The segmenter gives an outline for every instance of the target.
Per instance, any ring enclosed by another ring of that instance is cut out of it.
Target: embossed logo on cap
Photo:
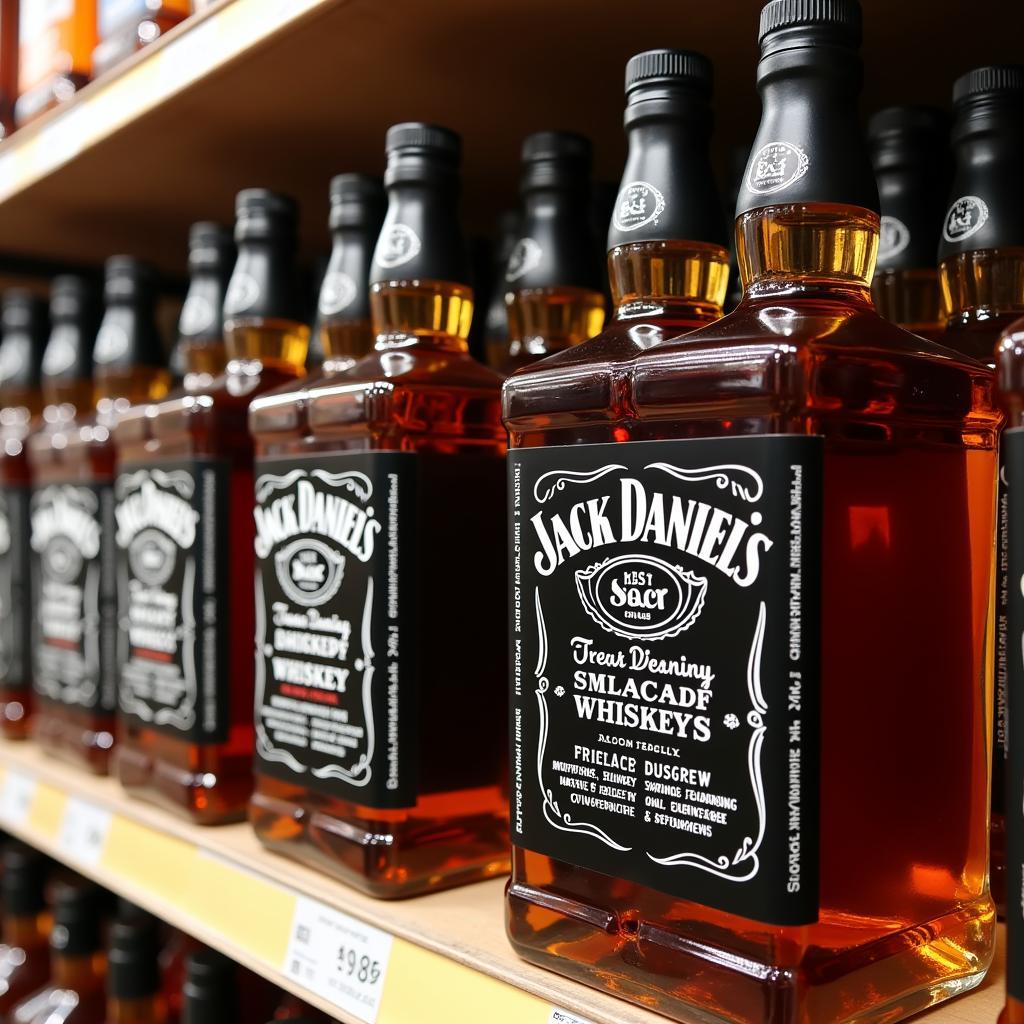
[[[412,228],[402,223],[396,223],[385,228],[378,240],[373,260],[381,267],[390,268],[400,266],[410,261],[421,251],[421,240]]]
[[[340,313],[352,303],[357,293],[357,287],[351,276],[341,271],[331,271],[326,274],[321,285],[318,308],[321,315],[325,317],[329,317]]]
[[[662,192],[652,184],[644,181],[634,181],[623,186],[619,192],[613,214],[613,224],[619,230],[626,232],[636,230],[648,224],[657,223],[666,206],[666,201]]]
[[[534,239],[529,237],[523,237],[516,242],[509,256],[506,268],[505,277],[506,281],[511,282],[520,278],[538,266],[541,261],[543,254],[542,246]]]
[[[906,224],[898,218],[886,215],[882,215],[880,225],[880,234],[878,254],[877,258],[880,263],[892,259],[904,251],[910,243],[910,231]]]
[[[782,141],[769,143],[763,146],[752,156],[748,166],[747,185],[749,191],[759,194],[770,194],[786,189],[805,175],[809,167],[809,157],[802,148],[794,144]]]
[[[981,229],[989,218],[989,207],[979,196],[965,195],[954,201],[946,215],[943,227],[943,238],[949,242],[959,242],[971,236]]]

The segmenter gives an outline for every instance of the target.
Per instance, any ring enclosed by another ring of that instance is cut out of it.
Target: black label
[[[116,483],[116,538],[119,555],[118,584],[121,608],[119,705],[122,714],[135,722],[198,743],[224,742],[228,734],[227,605],[230,582],[228,578],[228,468],[214,460],[192,460],[147,467],[125,466]]]
[[[1011,428],[1003,432],[1001,442],[1000,534],[1005,508],[1007,528],[1007,585],[1006,621],[1008,657],[1006,663],[1006,720],[1010,723],[1007,758],[1005,763],[1007,899],[1007,992],[1015,998],[1024,1001],[1024,729],[1012,727],[1012,722],[1024,720],[1024,610],[1024,516],[1013,508],[1012,496],[1024,493],[1024,428]]]
[[[817,437],[770,436],[525,449],[510,452],[512,835],[522,847],[674,895],[771,924],[812,924],[818,915],[819,611],[822,444]]]
[[[116,551],[113,541],[113,489],[110,483],[94,484],[52,484],[35,488],[30,507],[33,580],[38,602],[34,637],[34,686],[37,693],[47,699],[96,712],[113,713],[116,705]]]
[[[7,690],[26,688],[30,685],[29,654],[31,647],[31,635],[29,567],[30,556],[29,539],[29,490],[26,486],[4,485],[0,487],[0,686]]]
[[[256,758],[258,771],[364,805],[383,808],[410,806],[416,801],[416,671],[413,661],[412,596],[415,592],[417,457],[411,454],[377,452],[258,461],[256,472]]]
[[[992,760],[992,814],[1004,815],[1006,803],[1006,760],[1008,753],[1007,711],[1009,632],[1009,592],[1010,570],[1009,494],[1004,448],[1000,447],[997,494],[997,542],[995,610],[995,673]]]

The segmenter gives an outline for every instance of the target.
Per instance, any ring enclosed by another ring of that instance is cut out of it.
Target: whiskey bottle
[[[309,334],[299,309],[295,268],[297,209],[292,199],[263,189],[247,189],[237,196],[235,236],[239,251],[224,301],[224,338],[228,362],[225,373],[199,389],[177,391],[149,409],[137,409],[122,418],[115,433],[120,471],[115,492],[121,617],[119,748],[116,774],[130,793],[150,799],[204,824],[243,819],[252,785],[253,607],[252,443],[247,430],[248,408],[254,397],[302,374]]]
[[[88,349],[82,334],[60,316],[47,352],[51,408],[65,393],[76,406],[62,403],[67,414],[33,437],[30,454],[34,486],[31,502],[33,577],[37,591],[38,611],[33,644],[35,658],[34,685],[38,703],[33,720],[33,734],[46,751],[104,775],[113,746],[117,688],[117,594],[114,504],[115,452],[111,434],[119,418],[135,403],[143,403],[166,394],[168,379],[163,348],[155,323],[156,277],[151,267],[127,255],[107,260],[104,291],[106,307],[92,351],[95,408],[89,412],[81,389]],[[72,307],[69,289],[60,300]]]
[[[1024,522],[1019,505],[1024,489],[1024,318],[1004,329],[995,354],[998,393],[1006,419],[1000,445],[999,529],[999,566],[997,574],[997,682],[1002,683],[994,762],[993,793],[999,788],[1005,799],[999,808],[1001,831],[993,834],[993,869],[999,842],[999,860],[1006,900],[1006,1003],[999,1024],[1024,1024],[1024,730],[1006,727],[1024,716],[1024,662],[1020,654],[1024,640]],[[993,827],[997,809],[993,799]],[[1007,648],[1016,653],[1008,657]]]
[[[1024,195],[1015,177],[1024,159],[1024,66],[981,67],[959,77],[953,88],[953,138],[955,166],[949,204],[941,229],[939,252],[942,299],[947,325],[943,344],[991,365],[1000,332],[1024,313]]]
[[[183,996],[181,1024],[221,1024],[239,1019],[236,964],[228,958],[212,950],[202,949],[191,954],[187,962]]]
[[[942,225],[940,281],[947,328],[941,340],[950,347],[992,365],[1000,333],[1024,313],[1024,196],[1016,178],[1024,160],[1024,66],[982,67],[966,74],[955,82],[953,135],[956,163],[950,203]],[[1009,524],[1006,493],[1000,485],[998,499],[995,621],[996,625],[991,824],[991,888],[1000,911],[1006,901],[1006,864],[1004,831],[1007,734],[1006,695],[1008,664],[1013,645],[1006,631],[1008,610],[1007,549]]]
[[[939,340],[944,329],[935,254],[948,192],[947,156],[948,118],[943,112],[931,107],[890,107],[875,114],[868,123],[868,140],[878,188],[881,216],[879,246],[872,292],[877,311],[886,319],[924,337]]]
[[[170,358],[171,369],[178,386],[187,391],[200,391],[224,371],[227,361],[223,332],[223,302],[236,255],[232,232],[221,224],[213,222],[197,222],[191,226],[189,234],[189,286],[178,320],[178,337]]]
[[[96,43],[97,21],[96,0],[74,0],[70,2],[55,2],[51,0],[19,0],[18,96],[14,109],[15,122],[19,127],[73,97],[90,79],[92,71],[92,52]]]
[[[27,291],[12,288],[3,294],[0,316],[0,735],[8,739],[21,739],[27,735],[32,704],[31,612],[29,507],[31,490],[31,476],[27,440],[42,413],[41,364],[47,333],[45,305]]]
[[[190,0],[97,0],[98,42],[93,52],[93,72],[98,76],[125,60],[137,50],[153,42],[190,14]]]
[[[499,372],[508,354],[508,320],[503,283],[504,275],[508,260],[520,236],[520,212],[516,209],[504,211],[499,218],[497,238],[493,249],[494,257],[484,323],[484,345],[485,363]]]
[[[627,64],[625,80],[628,154],[607,236],[608,270],[614,308],[613,318],[598,336],[552,356],[545,363],[560,399],[559,413],[573,422],[571,433],[576,443],[592,443],[622,439],[624,427],[607,413],[606,404],[629,372],[629,361],[642,350],[720,318],[728,280],[729,255],[725,245],[726,230],[710,160],[712,65],[704,55],[687,51],[659,49],[636,54]]]
[[[50,916],[45,905],[46,859],[41,853],[18,842],[11,841],[4,845],[2,857],[2,877],[0,883],[3,905],[0,929],[0,1010],[4,1020],[9,1020],[10,1011],[24,998],[44,985],[49,977],[49,944]]]
[[[565,379],[554,361],[518,373],[504,384],[505,421],[509,429],[514,850],[506,920],[514,948],[531,961],[678,1018],[750,1022],[900,1018],[979,982],[992,958],[996,919],[987,884],[987,678],[997,412],[989,370],[879,318],[869,294],[880,225],[875,184],[858,123],[860,8],[853,0],[772,0],[761,13],[759,81],[764,110],[737,205],[738,254],[745,295],[734,313],[604,374],[606,405],[567,410]],[[941,516],[922,515],[921,495],[944,510]]]
[[[503,282],[507,309],[509,341],[505,359],[499,369],[505,374],[586,340],[602,329],[605,312],[599,269],[593,249],[590,216],[591,143],[585,137],[565,132],[536,132],[523,142],[520,190],[523,204],[520,234],[507,260]]]
[[[105,959],[102,946],[100,892],[95,886],[77,882],[60,882],[54,887],[53,908],[53,926],[50,936],[50,967],[48,983],[24,999],[12,1010],[9,1018],[12,1024],[106,1024]]]
[[[167,1009],[161,990],[161,976],[159,962],[159,924],[155,918],[137,910],[129,916],[120,917],[111,924],[108,934],[107,971],[106,983],[107,1001],[105,1024],[167,1024]]]
[[[502,524],[504,432],[499,419],[500,377],[472,360],[466,351],[473,301],[457,214],[459,137],[444,128],[409,122],[388,130],[385,184],[390,201],[371,267],[371,315],[376,335],[375,352],[304,391],[254,401],[250,423],[256,440],[257,602],[256,773],[250,820],[265,845],[328,871],[375,896],[405,896],[503,873],[508,864],[504,737],[505,705],[502,605]]]
[[[374,178],[357,174],[340,174],[330,182],[330,206],[329,225],[332,236],[332,250],[319,292],[317,308],[324,358],[323,369],[329,373],[345,369],[372,351],[374,342],[369,303],[369,272],[374,247],[384,215],[385,197],[380,182]]]

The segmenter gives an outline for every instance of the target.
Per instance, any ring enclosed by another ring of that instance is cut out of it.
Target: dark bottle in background
[[[34,640],[34,683],[38,704],[32,723],[35,737],[46,751],[101,774],[106,773],[114,741],[114,719],[117,701],[117,592],[114,505],[115,452],[111,434],[118,420],[132,406],[164,395],[169,382],[163,345],[155,323],[156,275],[150,266],[126,255],[107,260],[104,293],[106,307],[92,352],[95,410],[79,409],[34,438],[30,455],[34,482],[31,506],[33,574],[38,609]],[[87,362],[86,347],[82,339],[68,386],[78,390]],[[51,388],[65,386],[60,360],[49,363],[55,374]],[[51,341],[63,348],[69,336]]]
[[[224,340],[228,361],[225,373],[192,390],[181,389],[149,409],[139,408],[122,418],[116,431],[119,465],[116,500],[121,628],[118,778],[130,793],[150,799],[203,824],[243,819],[252,785],[253,597],[252,443],[247,428],[248,407],[254,397],[302,375],[309,333],[299,303],[295,262],[298,211],[292,199],[263,189],[248,189],[237,196],[235,238],[239,250],[224,302]]]
[[[955,169],[939,243],[940,277],[944,314],[947,320],[943,343],[992,366],[999,333],[1024,313],[1024,190],[1020,189],[1019,170],[1024,163],[1024,65],[978,68],[960,77],[953,86],[953,140]]]
[[[107,970],[106,984],[107,1004],[105,1024],[167,1024],[167,1009],[162,992],[159,958],[160,950],[160,925],[157,919],[143,912],[137,911],[128,915],[121,915],[111,924],[108,933]]]
[[[879,193],[881,228],[872,295],[879,314],[907,330],[938,341],[946,327],[942,315],[936,253],[948,193],[950,161],[948,155],[949,118],[943,111],[926,107],[901,106],[882,109],[869,119],[867,131],[868,143]]]
[[[46,906],[45,891],[48,864],[45,856],[35,849],[10,840],[3,846],[0,885],[2,897],[2,912],[0,918],[0,1017],[6,1021],[12,1009],[26,996],[35,992],[45,984],[50,974],[49,938],[51,918]]]
[[[29,516],[31,477],[27,439],[37,426],[43,409],[41,366],[47,335],[45,303],[25,290],[17,289],[4,292],[0,317],[0,734],[11,740],[27,736],[32,705],[32,646],[31,639],[33,596],[30,580],[30,529]]]
[[[520,188],[522,200],[520,234],[505,265],[503,281],[507,308],[509,340],[506,355],[498,370],[507,373],[577,344],[596,334],[604,323],[605,309],[599,266],[592,246],[590,196],[591,145],[588,139],[571,133],[544,131],[528,136],[523,143]]]
[[[189,286],[179,317],[177,339],[170,358],[171,369],[177,385],[187,391],[199,391],[211,384],[214,378],[223,372],[227,361],[223,331],[223,304],[236,253],[231,229],[215,222],[205,221],[190,225],[188,246]]]
[[[186,963],[186,974],[183,990],[181,1024],[221,1024],[238,1019],[239,1015],[238,994],[238,969],[233,961],[219,953],[207,948],[190,953]]]
[[[683,1020],[828,1020],[908,1015],[979,982],[994,952],[995,915],[987,881],[987,676],[997,413],[989,370],[880,319],[869,295],[879,228],[877,193],[858,118],[860,7],[852,1],[774,0],[762,10],[758,78],[764,108],[737,206],[738,260],[745,296],[733,314],[641,353],[616,377],[575,367],[571,397],[553,361],[509,378],[503,393],[510,445],[512,572],[513,641],[522,644],[512,677],[514,762],[531,766],[513,785],[513,871],[507,902],[508,931],[517,951],[532,961]],[[577,392],[597,396],[603,381],[605,402],[574,405]],[[922,515],[922,494],[943,513]],[[594,781],[594,801],[573,782]]]
[[[518,209],[503,211],[498,220],[497,235],[493,250],[494,257],[492,265],[491,286],[486,304],[486,314],[484,320],[484,347],[486,364],[499,371],[507,356],[508,348],[508,320],[505,296],[504,276],[509,257],[520,236],[521,215]]]
[[[504,732],[505,708],[502,598],[504,433],[499,420],[500,377],[471,359],[466,344],[474,306],[457,209],[460,139],[447,129],[410,122],[388,130],[385,183],[390,201],[371,268],[371,308],[376,350],[346,370],[288,394],[280,392],[254,402],[250,422],[256,442],[257,606],[256,786],[250,818],[262,842],[380,897],[406,896],[499,874],[507,868]]]

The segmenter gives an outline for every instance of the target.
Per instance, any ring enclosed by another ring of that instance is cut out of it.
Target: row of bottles
[[[137,907],[52,864],[39,851],[9,840],[0,852],[0,1019],[16,1024],[262,1024],[269,1019],[324,1022],[328,1018],[185,935],[170,928]]]
[[[203,4],[190,0],[2,0],[0,7],[0,124],[5,134],[73,97],[85,84],[125,60],[138,49],[153,42]]]
[[[512,870],[505,912],[510,939],[523,958],[685,1020],[694,1009],[726,1021],[900,1017],[980,982],[992,957],[996,913],[988,884],[993,536],[1000,414],[993,384],[997,334],[1024,306],[1015,158],[1024,142],[1024,71],[981,68],[955,83],[956,168],[942,228],[941,270],[921,239],[940,200],[918,187],[921,133],[939,134],[929,117],[889,112],[872,122],[874,169],[858,123],[861,17],[857,0],[770,0],[761,15],[758,81],[764,111],[737,197],[735,255],[744,290],[738,308],[723,317],[731,256],[709,161],[711,65],[702,55],[670,49],[639,53],[626,67],[627,160],[607,236],[612,315],[607,327],[587,203],[588,143],[570,133],[536,133],[523,145],[523,220],[505,266],[508,339],[497,351],[503,374],[468,355],[474,300],[458,218],[460,138],[441,126],[404,122],[387,131],[385,186],[348,174],[331,183],[332,252],[318,306],[324,365],[304,376],[309,337],[295,280],[296,205],[260,188],[239,193],[233,241],[213,224],[194,227],[173,390],[153,321],[153,272],[126,256],[109,260],[99,329],[81,281],[55,282],[48,339],[40,306],[23,292],[6,296],[0,350],[0,468],[7,521],[0,726],[97,772],[111,768],[128,791],[209,825],[248,815],[262,843],[382,898],[418,894]],[[1004,395],[1015,368],[1012,345],[999,350]],[[946,330],[931,306],[937,284],[945,298]],[[883,226],[891,262],[874,273]]]

